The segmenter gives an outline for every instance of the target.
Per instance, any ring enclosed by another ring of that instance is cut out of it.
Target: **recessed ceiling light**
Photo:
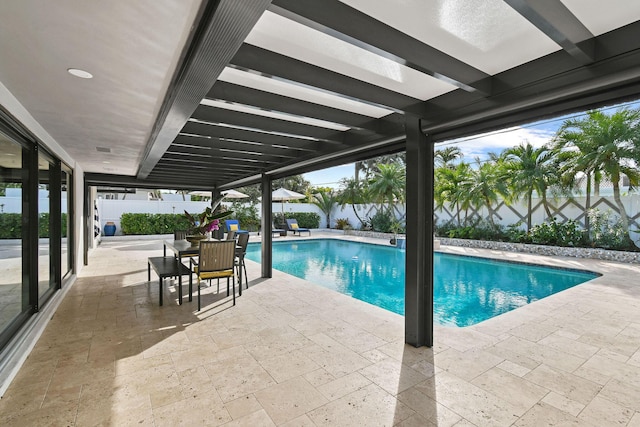
[[[86,79],[90,79],[93,78],[93,75],[85,70],[73,68],[69,68],[67,71],[72,75],[78,77]]]
[[[104,161],[101,163],[105,164],[109,164],[112,162],[108,161]]]

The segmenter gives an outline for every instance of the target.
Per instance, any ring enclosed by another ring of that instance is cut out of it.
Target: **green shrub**
[[[474,223],[475,224],[464,226],[457,226],[451,221],[448,222],[440,226],[436,227],[436,231],[437,235],[452,238],[499,241],[503,241],[508,239],[507,234],[502,226],[491,223],[487,221],[482,220]]]
[[[299,226],[303,228],[318,228],[320,223],[320,215],[314,212],[285,212],[284,218],[289,219],[296,219]],[[283,218],[282,213],[274,212],[273,217],[274,224],[277,227],[286,229],[286,224]]]
[[[0,239],[17,239],[21,238],[22,220],[22,215],[18,213],[0,213]]]
[[[605,212],[601,212],[597,209],[589,209],[588,214],[591,226],[590,233],[590,241],[592,246],[610,249],[629,249],[627,244],[626,235],[618,216],[613,214],[611,210]]]
[[[338,218],[340,219],[336,219],[336,228],[340,230],[348,230],[352,229],[352,227],[348,219],[346,218]]]
[[[255,205],[247,206],[246,207],[238,203],[234,203],[232,208],[233,214],[227,218],[230,219],[234,219],[238,220],[241,229],[249,231],[256,231],[260,230],[261,221],[258,215],[257,209]],[[226,225],[225,228],[226,231]]]
[[[517,223],[508,225],[506,228],[506,232],[507,240],[514,243],[530,243],[530,239],[529,235],[526,230],[522,229],[522,220]]]
[[[0,213],[0,239],[21,239],[22,221],[22,214],[18,213]],[[38,221],[38,232],[39,238],[44,238],[49,237],[49,225],[50,217],[49,213],[40,213]],[[67,237],[67,214],[62,212],[61,237]]]
[[[120,220],[120,228],[123,234],[130,235],[170,234],[177,230],[186,230],[189,226],[188,220],[181,214],[158,214],[136,213],[122,213]]]
[[[373,231],[387,233],[391,232],[393,223],[395,219],[390,215],[387,211],[379,210],[370,219]]]
[[[570,220],[565,223],[558,223],[554,217],[549,221],[543,223],[532,227],[529,233],[530,241],[535,244],[563,246],[568,247],[575,247],[584,246],[585,242],[584,232],[578,223],[574,220]]]

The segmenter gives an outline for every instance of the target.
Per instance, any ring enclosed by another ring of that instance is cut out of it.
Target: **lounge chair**
[[[286,236],[287,230],[283,229],[276,228],[272,222],[272,236],[277,234]]]
[[[289,231],[293,231],[294,237],[297,232],[301,237],[301,232],[308,232],[310,236],[310,230],[307,228],[303,228],[299,226],[296,219],[286,219],[287,226],[289,230]]]
[[[236,235],[247,233],[249,231],[240,229],[239,221],[235,219],[227,219],[226,221],[225,219],[225,224],[227,231],[227,232],[234,231]]]

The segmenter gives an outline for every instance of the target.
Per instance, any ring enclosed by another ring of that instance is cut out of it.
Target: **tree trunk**
[[[532,221],[532,192],[534,191],[530,190],[528,194],[528,203],[527,226],[527,231],[531,231]]]
[[[614,199],[619,210],[619,214],[622,222],[622,226],[626,236],[627,244],[632,242],[631,238],[629,234],[629,222],[628,217],[620,196],[619,181],[619,176],[618,179],[612,179]]]
[[[356,209],[355,204],[351,204],[353,210],[355,215],[358,219],[360,221],[361,227],[364,224],[363,220],[361,218],[358,214]]]
[[[494,224],[493,219],[494,213],[489,200],[487,199],[485,199],[485,203],[488,210],[488,219],[489,223],[493,226]]]
[[[585,212],[585,228],[588,236],[591,236],[590,223],[588,212],[589,212],[591,204],[591,175],[589,172],[587,175],[586,189]]]

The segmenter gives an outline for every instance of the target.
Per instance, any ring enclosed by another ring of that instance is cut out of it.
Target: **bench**
[[[189,301],[192,301],[192,281],[190,269],[179,261],[176,257],[170,256],[166,256],[162,257],[148,257],[148,281],[151,281],[151,268],[155,271],[159,278],[159,305],[163,306],[163,280],[167,277],[178,277],[179,284],[178,288],[179,298],[179,304],[182,304],[182,275],[189,275]]]

